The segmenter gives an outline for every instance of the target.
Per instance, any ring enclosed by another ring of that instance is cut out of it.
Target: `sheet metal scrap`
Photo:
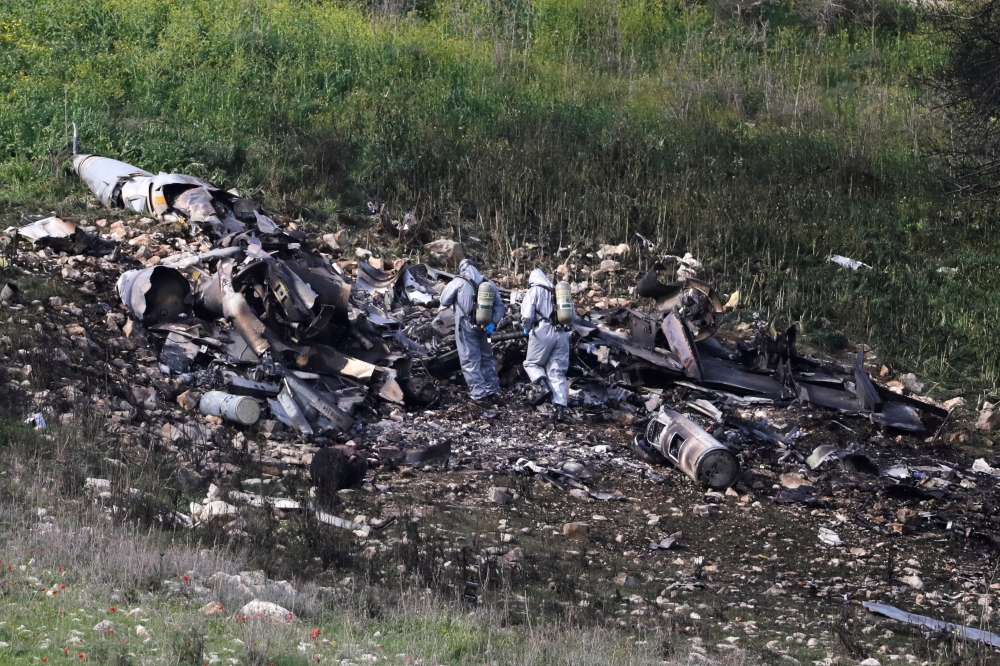
[[[871,612],[908,624],[925,628],[932,632],[946,635],[967,641],[980,642],[995,647],[1000,647],[1000,635],[974,628],[938,620],[925,616],[909,613],[892,606],[869,602],[862,602],[863,607]]]
[[[441,344],[429,348],[410,337],[417,325],[406,327],[400,316],[426,327],[432,317],[425,309],[436,302],[443,281],[453,276],[422,265],[409,266],[404,259],[385,266],[375,261],[332,261],[327,240],[315,245],[287,219],[269,217],[257,204],[195,176],[151,172],[102,156],[75,154],[73,167],[104,206],[140,212],[162,220],[183,222],[191,240],[174,239],[177,253],[161,254],[145,268],[123,273],[117,291],[130,317],[150,330],[144,338],[157,345],[162,372],[198,374],[207,364],[225,368],[209,386],[256,399],[269,408],[271,417],[286,425],[300,437],[314,438],[355,428],[354,410],[380,402],[425,404],[438,398],[420,377],[410,379],[411,359],[427,357]],[[68,252],[85,243],[93,254],[103,239],[85,234],[74,225],[54,218],[32,223],[22,230],[26,238]],[[415,457],[441,455],[437,449]]]
[[[650,315],[629,310],[626,314],[628,334],[618,333],[601,324],[595,332],[581,334],[577,352],[597,356],[602,365],[611,360],[601,346],[633,358],[637,371],[655,386],[686,380],[698,385],[750,397],[760,397],[777,403],[793,399],[868,418],[874,422],[900,431],[919,432],[924,430],[921,413],[944,418],[948,413],[929,403],[889,392],[873,382],[864,365],[864,349],[859,350],[851,366],[798,353],[794,327],[780,333],[768,322],[758,319],[755,342],[736,351],[729,350],[712,337],[722,322],[724,308],[717,293],[704,283],[692,277],[671,283],[659,282],[658,271],[666,267],[657,263],[636,284],[636,295],[653,299],[661,318],[658,332],[653,328]],[[624,319],[612,313],[598,315],[604,322],[613,324]],[[618,358],[612,365],[627,365],[626,359]]]
[[[104,255],[111,253],[114,249],[114,244],[96,235],[87,232],[74,223],[65,221],[57,217],[50,217],[35,221],[22,215],[26,225],[17,229],[17,235],[27,239],[37,246],[49,247],[55,251],[75,255],[87,254]]]

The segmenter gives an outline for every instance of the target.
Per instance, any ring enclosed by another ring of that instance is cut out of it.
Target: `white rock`
[[[922,393],[924,388],[924,384],[918,381],[916,375],[912,373],[907,373],[899,377],[899,381],[902,383],[903,387],[912,393],[918,395]]]
[[[94,625],[93,629],[94,631],[104,633],[113,628],[113,622],[109,620],[104,620]]]
[[[226,521],[236,516],[239,513],[236,507],[220,500],[217,500],[208,502],[200,507],[196,512],[197,503],[191,503],[191,507],[192,517],[201,522],[216,521]]]
[[[257,617],[273,621],[289,622],[294,620],[294,615],[288,610],[274,603],[254,599],[246,604],[240,609],[239,614],[245,616],[249,619],[253,617]]]
[[[881,662],[874,658],[867,658],[859,663],[858,666],[881,666]]]

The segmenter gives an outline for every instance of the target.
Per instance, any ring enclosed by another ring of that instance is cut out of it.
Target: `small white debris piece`
[[[860,261],[852,259],[839,255],[833,255],[828,258],[831,262],[854,271],[864,268],[865,269],[871,269],[871,266]]]
[[[627,243],[621,243],[623,244],[615,245],[605,244],[596,253],[600,259],[604,259],[610,257],[624,255],[628,254],[630,249]]]
[[[108,490],[111,488],[111,484],[110,480],[97,478],[86,478],[84,486],[85,488],[91,490]]]
[[[822,527],[819,529],[818,538],[823,543],[832,546],[838,546],[842,545],[842,541],[838,535],[828,528]]]
[[[996,474],[997,470],[987,463],[983,458],[980,458],[975,460],[970,471],[974,472],[988,474]]]
[[[26,419],[25,423],[32,426],[36,429],[47,429],[47,424],[44,417],[41,413],[35,413]]]

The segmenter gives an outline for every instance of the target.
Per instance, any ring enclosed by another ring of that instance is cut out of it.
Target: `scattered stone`
[[[500,558],[501,562],[506,565],[511,566],[523,562],[525,558],[523,550],[519,547],[515,547]]]
[[[589,532],[590,528],[588,523],[576,522],[565,523],[563,527],[563,535],[569,539],[579,541],[589,541]]]
[[[620,572],[613,580],[614,583],[618,585],[630,586],[634,586],[637,584],[637,580],[634,577],[630,576],[625,572]]]
[[[270,621],[281,622],[290,622],[295,619],[293,614],[288,610],[274,603],[254,599],[246,604],[240,609],[239,614],[249,619],[255,617]]]
[[[222,612],[224,608],[222,605],[215,601],[211,601],[204,605],[200,610],[202,614],[207,615],[214,615]]]
[[[504,505],[514,501],[514,492],[508,488],[500,487],[491,487],[488,492],[487,495],[488,500],[499,505]]]
[[[184,410],[191,411],[197,409],[199,404],[200,395],[189,390],[187,390],[177,396],[176,401]]]
[[[976,428],[987,431],[993,431],[1000,428],[1000,412],[994,412],[991,407],[988,409],[984,409],[980,414],[976,424]]]
[[[943,405],[945,408],[951,410],[961,406],[965,405],[966,401],[964,397],[955,397],[944,402]]]
[[[922,394],[924,388],[924,384],[918,381],[916,375],[912,373],[907,373],[899,377],[900,382],[904,388],[911,393],[918,395]]]

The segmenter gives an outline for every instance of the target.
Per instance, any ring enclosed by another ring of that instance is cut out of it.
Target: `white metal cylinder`
[[[229,394],[221,391],[209,391],[202,396],[200,403],[200,411],[205,415],[217,416],[234,422],[250,426],[260,418],[260,405],[253,397]]]

